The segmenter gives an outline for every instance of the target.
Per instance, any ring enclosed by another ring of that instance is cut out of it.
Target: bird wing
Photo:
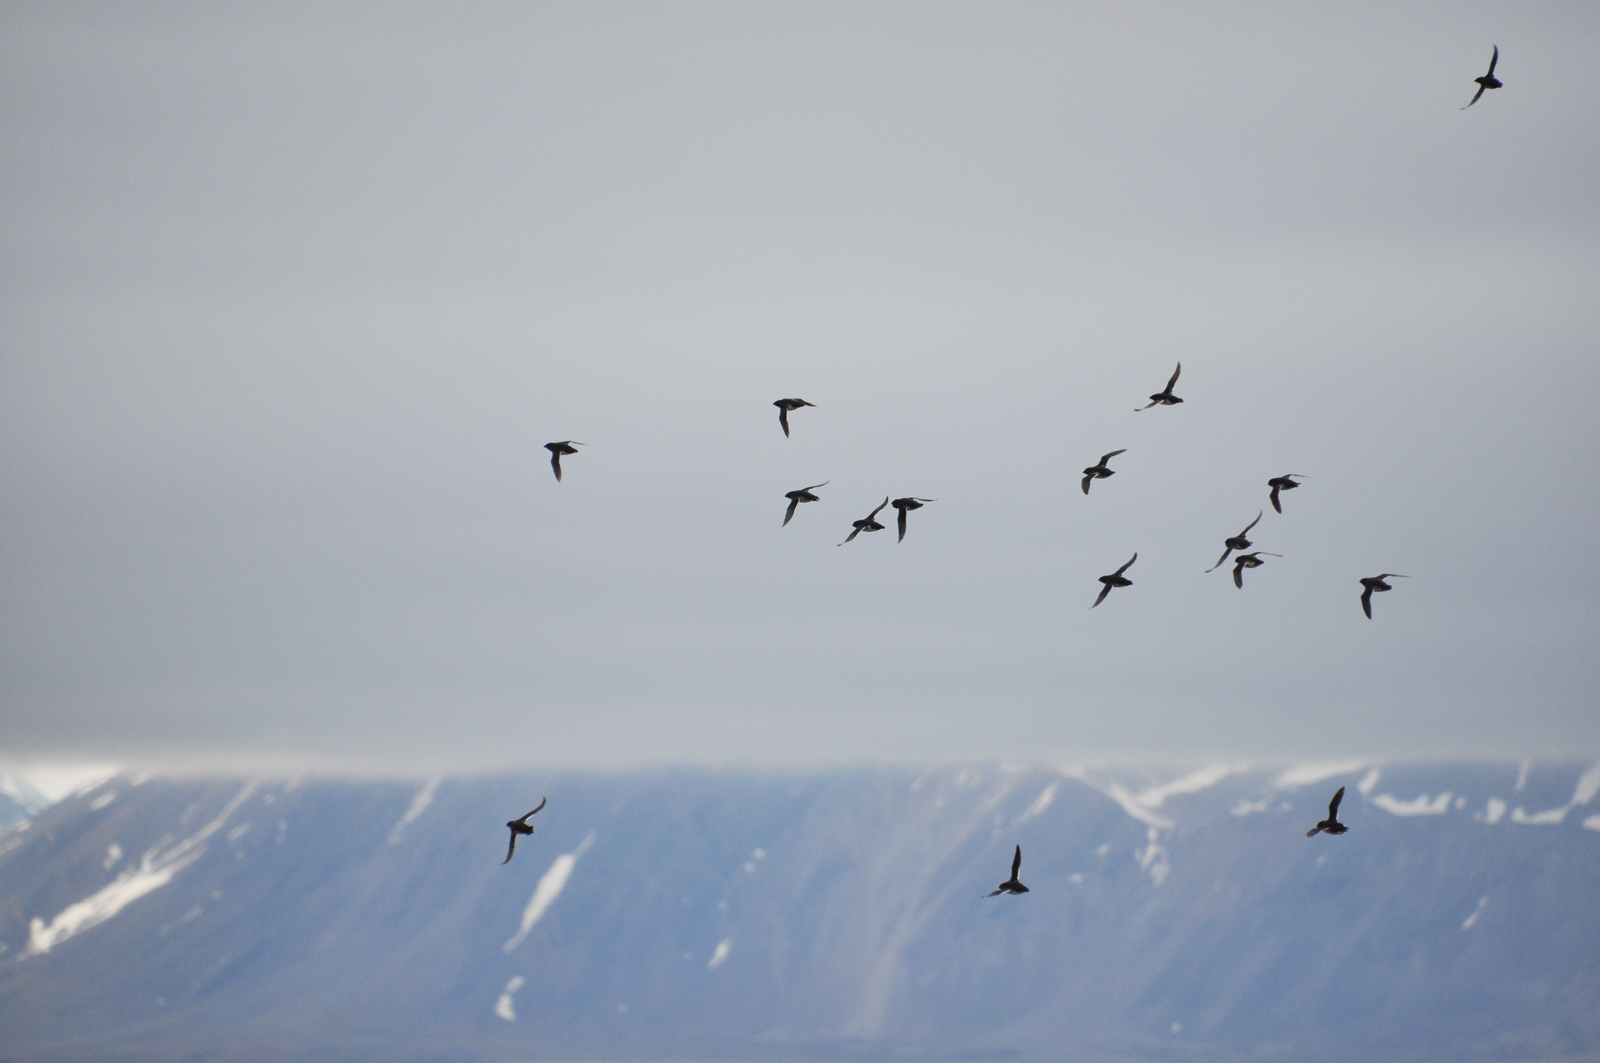
[[[1136,551],[1127,563],[1126,563],[1117,570],[1116,575],[1120,576],[1137,560],[1137,553]]]
[[[1492,78],[1498,59],[1498,48],[1496,44],[1494,47],[1491,63],[1488,69],[1487,76]]]
[[[1380,579],[1389,578],[1408,578],[1410,577],[1399,574],[1389,573],[1381,573],[1378,578]]]
[[[1126,451],[1126,448],[1122,448],[1108,453],[1102,456],[1099,463],[1102,466],[1112,457],[1116,456]]]
[[[1279,500],[1280,485],[1273,484],[1270,494],[1269,499],[1276,512],[1281,513],[1281,506]]]
[[[1345,792],[1345,788],[1342,785],[1336,792],[1331,801],[1329,807],[1329,820],[1336,820],[1338,809]]]
[[[1102,585],[1102,589],[1091,608],[1096,607],[1101,604],[1108,594],[1111,588],[1109,582]]]
[[[1229,546],[1216,564],[1206,571],[1208,572],[1213,571],[1224,563],[1227,559],[1233,548]]]
[[[1021,860],[1020,844],[1017,844],[1011,870],[1011,875],[1012,881],[1016,879],[1019,873]]]
[[[1319,825],[1309,830],[1306,835],[1309,838],[1314,836],[1322,830],[1321,826]]]
[[[783,521],[783,527],[789,523],[796,511],[800,499],[794,495],[790,495],[790,502],[787,508],[785,517]]]
[[[987,897],[991,897],[999,894],[1004,891],[997,889],[983,896]]]
[[[1233,571],[1233,579],[1237,587],[1242,589],[1242,572],[1244,565],[1242,556],[1237,562]]]
[[[1371,607],[1371,603],[1372,587],[1365,587],[1361,599],[1361,603],[1365,614],[1370,620],[1372,616]]]
[[[1262,517],[1264,511],[1258,511],[1258,515],[1240,534],[1240,539],[1247,535],[1250,530],[1258,523]]]
[[[1082,490],[1085,495],[1089,495],[1091,481],[1094,477],[1091,475],[1084,475],[1082,482]]]
[[[1475,104],[1482,95],[1486,89],[1486,86],[1480,85],[1477,92],[1468,104],[1461,109],[1466,109]]]
[[[1158,403],[1154,400],[1153,400],[1144,407],[1139,408],[1135,408],[1135,412],[1141,412],[1148,409]]]
[[[787,415],[787,408],[780,405],[780,411],[779,418],[781,426],[785,436],[789,438],[790,430]]]
[[[847,538],[839,544],[841,546],[853,540],[858,535],[861,530],[859,526],[855,527]]]
[[[525,820],[541,811],[547,802],[547,797],[543,798],[538,806],[521,818]]]
[[[554,472],[555,477],[559,483],[562,478],[562,471],[560,461],[560,452],[553,450],[551,462]]]
[[[824,482],[804,488],[804,490],[808,492],[827,485],[830,481],[824,481]]]
[[[1165,389],[1168,393],[1173,388],[1181,373],[1181,362],[1179,362],[1174,372],[1168,382]]]
[[[512,829],[511,833],[507,856],[502,862],[503,865],[509,862],[513,855],[516,842],[516,831]]]
[[[898,537],[897,541],[903,541],[907,526],[907,516],[908,510],[902,507],[898,509]]]
[[[883,502],[868,515],[868,521],[873,521],[879,512],[889,504],[889,496],[886,496]]]

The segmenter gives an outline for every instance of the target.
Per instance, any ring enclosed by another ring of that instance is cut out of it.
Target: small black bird
[[[1249,532],[1261,518],[1264,511],[1258,511],[1258,516],[1238,535],[1225,539],[1225,551],[1214,567],[1205,571],[1210,572],[1221,566],[1227,559],[1230,553],[1236,550],[1241,551],[1250,548],[1251,542],[1247,537]]]
[[[1247,554],[1240,554],[1236,556],[1233,577],[1236,587],[1242,589],[1242,571],[1247,568],[1259,567],[1265,563],[1260,559],[1262,554],[1269,556],[1283,556],[1275,553],[1257,551]]]
[[[1488,72],[1484,76],[1474,79],[1479,86],[1478,90],[1467,106],[1461,109],[1466,109],[1476,103],[1483,94],[1485,90],[1502,88],[1502,82],[1494,77],[1494,72],[1498,57],[1498,48],[1495,44]]]
[[[537,807],[522,817],[507,822],[507,826],[511,832],[508,852],[503,864],[508,863],[512,857],[518,835],[530,835],[534,834],[534,827],[527,820],[544,808],[548,798],[544,798]]]
[[[899,535],[897,542],[902,541],[906,532],[908,511],[919,509],[925,504],[937,499],[923,499],[911,497],[894,499],[892,505],[898,512],[898,518],[897,522]]]
[[[890,503],[887,495],[883,502],[870,513],[866,519],[852,521],[853,530],[846,540],[837,545],[841,546],[851,541],[862,531],[873,532],[885,529],[883,524],[876,522],[876,515]]]
[[[1331,800],[1328,811],[1328,818],[1320,822],[1306,833],[1308,838],[1314,836],[1320,832],[1326,832],[1335,835],[1345,833],[1349,828],[1337,820],[1337,813],[1340,803],[1345,792],[1345,788],[1341,786]]]
[[[563,455],[572,455],[578,453],[574,446],[587,445],[568,440],[568,441],[546,443],[544,447],[552,453],[551,464],[558,483],[562,478],[562,470],[560,460]]]
[[[1099,577],[1098,580],[1104,585],[1096,600],[1090,608],[1097,607],[1106,597],[1113,587],[1124,587],[1132,585],[1132,581],[1122,575],[1137,560],[1137,551],[1128,562],[1119,568],[1115,573]]]
[[[1371,596],[1374,591],[1385,592],[1394,589],[1385,580],[1389,578],[1410,578],[1399,574],[1381,573],[1375,577],[1363,578],[1359,581],[1364,588],[1361,598],[1361,602],[1365,615],[1370,619],[1372,618],[1371,603]]]
[[[788,412],[804,407],[814,407],[814,404],[802,399],[794,398],[777,399],[773,404],[778,407],[780,411],[779,420],[785,436],[789,438],[790,432],[788,417]]]
[[[1115,474],[1115,471],[1109,468],[1106,463],[1110,458],[1125,452],[1126,448],[1107,453],[1100,458],[1098,464],[1084,469],[1084,477],[1082,481],[1082,489],[1084,494],[1088,496],[1092,479],[1107,478]]]
[[[1028,887],[1021,883],[1018,878],[1021,860],[1020,845],[1017,845],[1011,869],[1011,877],[1006,881],[1001,883],[998,888],[984,896],[991,897],[1002,893],[1013,894],[1020,894],[1029,892]]]
[[[798,505],[803,502],[812,502],[820,500],[818,495],[811,493],[816,489],[829,483],[826,481],[820,484],[788,492],[784,495],[790,500],[783,523],[783,527],[787,525],[794,515]]]
[[[1171,392],[1181,373],[1181,362],[1179,362],[1172,376],[1163,391],[1150,396],[1150,401],[1145,407],[1136,408],[1135,412],[1139,412],[1157,404],[1168,405],[1180,404],[1184,401]]]
[[[1295,481],[1294,477],[1307,478],[1302,474],[1288,474],[1284,476],[1271,478],[1267,483],[1271,490],[1269,499],[1276,512],[1282,513],[1279,497],[1280,490],[1292,490],[1301,485]]]

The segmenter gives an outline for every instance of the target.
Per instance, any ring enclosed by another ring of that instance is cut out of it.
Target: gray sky
[[[0,258],[0,749],[15,757],[310,760],[389,765],[857,760],[1069,752],[1415,755],[1593,750],[1600,744],[1600,22],[1595,6],[804,4],[236,8],[10,5],[0,17],[0,136],[5,226]],[[1254,529],[1256,548],[1281,552],[1236,591],[1216,555],[1266,502],[1265,479],[1292,471],[1312,477]],[[834,546],[885,494],[933,497],[900,545],[891,531]],[[1362,618],[1357,578],[1386,570],[1409,574]],[[1131,586],[1091,612],[1097,581],[1138,550]],[[1182,359],[1181,406],[1133,413]],[[570,437],[588,443],[556,485],[542,443]],[[1118,473],[1082,497],[1078,471],[1119,446]],[[1504,88],[1462,111],[1497,42]],[[832,481],[781,530],[785,490]],[[809,398],[785,441],[772,400]]]

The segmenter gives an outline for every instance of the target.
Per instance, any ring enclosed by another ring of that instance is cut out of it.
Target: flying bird
[[[852,522],[853,530],[844,541],[837,545],[841,546],[851,541],[862,531],[871,532],[883,530],[885,526],[875,520],[878,513],[890,503],[887,495],[883,502],[870,513],[866,518]]]
[[[1122,448],[1108,453],[1102,456],[1096,465],[1083,469],[1084,477],[1082,481],[1082,489],[1084,494],[1088,496],[1092,479],[1107,478],[1115,474],[1115,471],[1109,468],[1106,463],[1110,458],[1125,452],[1126,448]]]
[[[1494,77],[1494,72],[1498,57],[1498,48],[1495,44],[1488,72],[1484,76],[1474,79],[1479,86],[1478,90],[1467,106],[1461,109],[1466,109],[1475,104],[1483,94],[1485,90],[1502,88],[1502,82]]]
[[[1364,578],[1359,581],[1364,588],[1361,598],[1361,602],[1365,615],[1370,619],[1372,618],[1371,601],[1371,596],[1375,591],[1384,592],[1394,589],[1385,580],[1389,578],[1410,578],[1404,575],[1389,573],[1381,573],[1377,576]]]
[[[1242,571],[1247,568],[1253,569],[1264,564],[1261,558],[1262,554],[1281,557],[1281,554],[1257,551],[1247,554],[1240,554],[1236,556],[1233,577],[1236,587],[1242,589]]]
[[[1276,512],[1282,513],[1279,497],[1280,490],[1292,490],[1301,485],[1295,481],[1294,477],[1307,478],[1302,474],[1288,474],[1284,476],[1271,478],[1267,483],[1271,490],[1269,499]]]
[[[1327,818],[1319,823],[1306,833],[1308,838],[1314,836],[1321,831],[1336,835],[1344,833],[1348,830],[1348,826],[1338,821],[1337,814],[1340,803],[1345,792],[1345,788],[1341,786],[1334,795],[1329,805]]]
[[[816,489],[829,483],[825,482],[805,488],[788,492],[784,495],[790,500],[783,523],[783,527],[787,525],[794,515],[798,505],[803,502],[812,502],[820,500],[818,496],[812,493]]]
[[[1158,404],[1165,405],[1175,405],[1184,401],[1171,392],[1181,373],[1181,362],[1179,362],[1173,374],[1163,391],[1150,396],[1150,402],[1144,407],[1135,409],[1136,413]]]
[[[1122,575],[1137,560],[1137,552],[1135,552],[1128,562],[1119,568],[1115,573],[1101,576],[1097,579],[1104,585],[1096,600],[1090,608],[1097,607],[1106,597],[1113,587],[1124,587],[1132,585],[1132,581]]]
[[[1205,571],[1210,572],[1221,566],[1233,551],[1242,551],[1248,549],[1251,545],[1251,541],[1246,537],[1250,531],[1261,518],[1264,511],[1258,511],[1258,516],[1238,535],[1225,539],[1225,551],[1214,567]]]
[[[984,896],[991,897],[1002,893],[1013,894],[1020,894],[1029,892],[1028,887],[1021,883],[1018,878],[1021,860],[1020,845],[1017,845],[1012,865],[1010,878],[1006,881],[1001,883],[997,889]]]
[[[562,479],[561,456],[566,455],[572,455],[579,452],[574,447],[587,445],[569,440],[558,442],[552,442],[545,444],[545,448],[552,453],[551,463],[558,483]]]
[[[530,818],[541,810],[548,801],[545,797],[536,808],[519,818],[507,822],[507,826],[511,832],[507,856],[502,864],[508,863],[512,857],[518,835],[531,835],[535,832],[533,825],[528,822]]]
[[[779,420],[785,436],[789,438],[790,432],[788,417],[788,412],[804,407],[814,407],[814,404],[802,399],[794,398],[777,399],[773,404],[780,409]]]
[[[912,510],[919,509],[925,504],[937,499],[923,499],[911,497],[894,499],[892,505],[898,512],[898,531],[899,535],[897,542],[902,541],[906,532],[907,522],[907,513]]]

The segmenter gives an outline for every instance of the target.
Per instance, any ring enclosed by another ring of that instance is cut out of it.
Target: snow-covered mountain
[[[1000,765],[773,774],[659,771],[392,781],[116,778],[61,801],[0,841],[0,1061],[693,1059],[1474,1060],[1600,1059],[1600,764],[1458,764],[1253,767],[1219,764],[1192,771]],[[1340,784],[1349,834],[1305,838]],[[550,797],[508,866],[504,822]],[[1017,843],[1028,895],[983,897],[1006,876]]]

